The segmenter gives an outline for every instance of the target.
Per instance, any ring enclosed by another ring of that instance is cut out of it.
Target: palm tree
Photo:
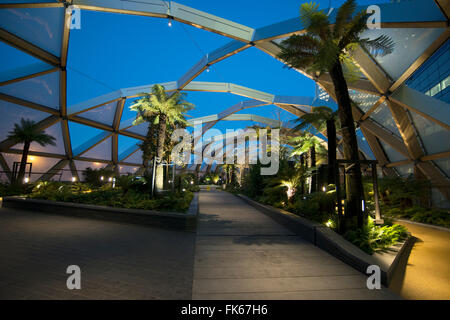
[[[293,149],[291,152],[291,157],[302,155],[309,152],[310,158],[310,169],[315,170],[317,163],[316,154],[323,155],[326,153],[325,149],[322,145],[318,138],[317,138],[312,134],[308,132],[304,132],[304,133],[298,136],[291,138],[290,141],[293,145]],[[313,173],[311,183],[311,192],[317,191],[317,176]]]
[[[337,156],[336,149],[336,126],[340,129],[340,124],[338,120],[337,112],[328,107],[323,106],[319,107],[315,107],[310,114],[308,112],[294,121],[300,123],[293,129],[297,130],[316,131],[323,133],[326,129],[326,133],[328,141],[328,184],[335,184],[335,172]]]
[[[362,179],[359,161],[358,149],[351,103],[344,71],[355,68],[348,53],[361,46],[375,55],[383,55],[391,53],[394,47],[393,41],[388,37],[384,35],[372,40],[361,38],[361,33],[367,29],[367,23],[368,14],[364,11],[354,14],[356,10],[356,0],[347,0],[338,10],[334,24],[331,24],[326,13],[318,9],[318,5],[314,3],[306,3],[301,5],[300,16],[303,24],[306,28],[306,32],[301,35],[293,35],[281,43],[281,51],[278,57],[286,62],[289,67],[303,69],[317,77],[323,73],[328,72],[332,80],[338,107],[338,112],[342,127],[341,132],[343,139],[343,151],[346,159],[354,162],[347,176],[347,200],[346,223],[348,228],[353,228],[357,220],[357,227],[363,227],[365,220],[361,206],[362,192]]]
[[[166,139],[166,134],[169,126],[177,127],[181,125],[186,127],[187,123],[185,116],[186,112],[192,109],[193,105],[184,100],[185,94],[178,91],[171,94],[167,93],[162,85],[157,84],[152,87],[152,94],[147,94],[130,107],[130,109],[137,112],[137,117],[133,124],[138,124],[151,121],[150,126],[153,125],[157,126],[156,137],[156,157],[157,163],[163,159]],[[163,182],[164,172],[162,166],[158,166],[156,173],[156,190],[160,192],[163,188]]]
[[[45,131],[40,129],[35,121],[21,118],[20,124],[14,124],[14,129],[10,131],[7,138],[16,143],[23,143],[23,151],[18,174],[15,183],[22,184],[24,178],[29,150],[30,146],[32,142],[36,142],[42,146],[51,145],[56,145],[54,137],[45,133]]]

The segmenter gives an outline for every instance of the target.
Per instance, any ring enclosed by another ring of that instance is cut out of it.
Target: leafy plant
[[[97,169],[93,169],[88,167],[84,172],[83,170],[83,178],[86,183],[93,188],[99,187],[104,184],[108,182],[109,178],[113,177],[114,175],[114,171],[103,168]]]
[[[345,238],[352,243],[368,254],[372,254],[375,252],[385,250],[396,243],[405,239],[408,235],[407,230],[404,226],[389,223],[379,226],[375,225],[373,219],[370,217],[368,223],[363,228],[347,231],[344,235]]]

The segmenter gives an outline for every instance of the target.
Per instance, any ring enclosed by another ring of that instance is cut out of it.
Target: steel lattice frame
[[[65,9],[60,56],[55,55],[5,30],[0,27],[0,40],[27,53],[51,65],[50,69],[2,82],[2,86],[58,71],[60,96],[59,110],[12,96],[0,93],[0,99],[22,106],[45,112],[50,115],[39,123],[40,129],[45,129],[57,123],[61,123],[65,154],[61,155],[42,152],[29,152],[33,155],[61,159],[39,179],[49,179],[57,171],[69,165],[74,176],[79,177],[73,160],[104,162],[111,166],[122,165],[137,165],[125,162],[138,148],[133,147],[118,155],[118,134],[139,139],[144,137],[126,130],[131,126],[130,121],[121,121],[126,98],[138,97],[141,92],[149,92],[150,86],[122,89],[73,106],[67,107],[67,73],[66,69],[70,31],[71,5],[75,5],[82,9],[171,19],[234,39],[229,43],[206,55],[177,81],[163,84],[169,90],[228,92],[251,98],[226,110],[204,125],[205,132],[218,121],[226,119],[236,112],[247,108],[265,105],[275,105],[298,116],[310,111],[312,107],[319,105],[311,98],[276,96],[233,84],[196,82],[192,81],[210,66],[251,47],[255,47],[276,58],[280,48],[276,42],[293,34],[302,33],[304,28],[297,17],[266,27],[255,29],[202,12],[171,1],[143,0],[139,2],[122,0],[72,0],[47,3],[20,3],[0,4],[0,10],[8,8],[44,8],[61,7]],[[411,2],[380,4],[382,12],[381,28],[440,28],[445,29],[398,78],[393,79],[370,54],[361,48],[351,56],[365,77],[349,85],[349,89],[356,90],[378,96],[378,101],[365,113],[358,108],[354,108],[354,116],[376,158],[387,174],[394,174],[392,168],[411,163],[449,199],[449,178],[431,160],[450,158],[450,151],[428,154],[407,112],[415,113],[446,130],[450,130],[450,110],[448,104],[407,87],[405,81],[449,38],[450,32],[448,21],[450,14],[450,3],[445,0],[416,0]],[[91,139],[77,149],[72,150],[68,125],[68,120],[104,130],[103,133]],[[82,117],[82,113],[112,102],[117,103],[112,127]],[[371,118],[371,114],[383,103],[387,104],[401,136],[395,136]],[[112,138],[111,161],[83,158],[85,153],[110,137]],[[315,81],[333,98],[334,91],[329,75],[325,74],[317,78],[302,70],[296,70]],[[389,160],[380,141],[385,143],[404,156],[406,160],[394,162]],[[4,153],[22,153],[10,148],[14,145],[10,140],[0,141],[0,152]],[[5,172],[10,172],[7,162],[0,153],[0,165]],[[329,16],[332,22],[334,13]]]

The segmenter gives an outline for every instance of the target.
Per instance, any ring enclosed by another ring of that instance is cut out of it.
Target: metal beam
[[[385,166],[389,163],[389,161],[380,143],[376,137],[371,133],[363,128],[361,128],[361,131],[366,139],[371,149],[375,156],[375,157],[378,161],[379,166],[381,167],[385,175],[390,176],[396,176],[396,175],[395,171],[391,168]]]
[[[52,54],[21,38],[9,32],[2,28],[0,28],[0,40],[6,43],[39,59],[51,65],[58,67],[60,66],[60,59]]]
[[[73,154],[75,157],[80,156],[86,153],[110,137],[111,137],[112,133],[110,132],[101,132],[101,133],[93,137],[78,147],[74,150],[73,149]]]
[[[118,135],[117,133],[113,133],[112,138],[111,158],[114,165],[115,163],[115,165],[119,162],[118,149]]]
[[[411,111],[416,113],[429,120],[443,127],[448,130],[450,130],[450,105],[443,101],[424,94],[404,85],[403,85],[395,91],[389,98],[392,101]]]
[[[7,162],[6,161],[1,153],[0,154],[0,166],[4,172],[5,172],[6,176],[11,183],[12,180],[12,174]]]
[[[248,48],[252,46],[238,41],[231,41],[231,42],[209,54],[205,55],[202,59],[184,74],[177,82],[178,89],[181,90],[187,85],[191,82],[210,66],[216,63]]]
[[[115,114],[113,122],[113,130],[118,131],[119,129],[122,116],[125,102],[126,100],[125,98],[121,98],[117,103]]]
[[[147,16],[151,17],[168,18],[190,25],[194,27],[210,31],[230,38],[248,43],[252,40],[254,29],[248,27],[183,5],[177,3],[172,1],[169,2],[154,0],[143,2],[124,0],[110,0],[106,1],[90,0],[74,0],[73,3],[82,9],[117,13],[121,13]]]
[[[392,82],[389,77],[386,73],[366,51],[360,47],[358,48],[349,53],[349,54],[355,63],[360,69],[363,74],[367,77],[375,87],[381,94],[386,94],[389,90],[391,86]]]
[[[64,119],[61,122],[62,135],[64,144],[65,152],[69,160],[73,158],[71,142],[69,129],[68,122],[68,121]]]
[[[44,2],[40,3],[6,3],[0,4],[0,9],[12,9],[17,8],[15,9],[26,8],[53,8],[64,7],[64,5],[62,2],[58,3],[53,2],[51,3],[47,2]]]
[[[29,151],[29,155],[32,156],[45,157],[49,158],[66,159],[67,157],[66,155],[58,154],[43,152],[33,151]],[[10,149],[6,152],[8,153],[13,154],[23,154],[23,150],[21,149]]]
[[[408,115],[406,110],[394,102],[388,100],[387,103],[399,131],[402,137],[409,154],[409,158],[413,160],[418,159],[424,155],[424,153],[421,147],[415,130],[411,120]]]
[[[363,121],[358,120],[360,120],[363,115],[362,111],[357,108],[358,107],[353,107],[353,115],[355,120],[359,122],[360,127],[366,129],[365,131],[368,131],[391,146],[406,157],[409,158],[409,154],[407,149],[405,145],[402,140],[395,136],[394,134],[380,126],[369,118]]]
[[[370,115],[372,113],[386,100],[386,96],[381,96],[379,100],[362,116],[360,120],[363,121],[367,119]]]
[[[416,71],[442,46],[450,37],[450,28],[447,28],[429,47],[425,49],[421,56],[414,61],[409,67],[392,85],[388,91],[394,92],[398,88]]]
[[[45,70],[28,74],[24,76],[20,76],[20,77],[0,82],[0,86],[3,86],[18,82],[30,79],[36,77],[42,76],[50,73],[55,72],[59,70],[59,68],[51,68],[46,70]]]
[[[44,174],[40,177],[39,176],[38,181],[45,181],[49,180],[56,174],[61,170],[65,168],[70,162],[69,159],[62,159],[58,162],[52,167]]]
[[[428,162],[417,162],[417,166],[422,172],[430,181],[432,185],[438,189],[446,198],[448,201],[450,198],[450,184],[449,180],[436,166],[432,164],[429,160]]]
[[[0,99],[8,102],[26,107],[51,114],[60,116],[60,112],[58,110],[45,106],[32,102],[28,101],[15,97],[1,93],[0,94]]]

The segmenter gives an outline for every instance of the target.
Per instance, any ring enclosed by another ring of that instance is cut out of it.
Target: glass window
[[[441,91],[440,88],[440,83],[438,83],[438,84],[434,86],[434,87],[430,89],[430,95],[433,96],[440,92]]]

